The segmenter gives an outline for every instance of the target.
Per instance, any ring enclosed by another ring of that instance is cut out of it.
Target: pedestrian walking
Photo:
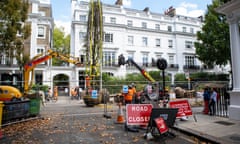
[[[51,101],[50,100],[52,96],[52,91],[50,87],[49,86],[47,93],[47,99],[46,97],[47,101]]]
[[[211,94],[209,102],[209,114],[211,115],[215,115],[216,111],[216,105],[217,97],[217,93],[215,88],[213,88],[211,92]]]
[[[65,95],[66,93],[68,97],[69,95],[68,88],[67,87],[64,89],[65,93]]]
[[[58,87],[56,85],[54,88],[54,92],[53,97],[54,95],[54,100],[56,100],[57,102],[58,98]]]
[[[71,88],[71,97],[72,101],[76,96],[76,93],[75,88]]]
[[[78,101],[80,98],[79,87],[78,85],[76,88],[75,86],[76,97]]]
[[[79,88],[79,99],[82,99],[82,88]]]
[[[209,104],[210,96],[210,92],[208,87],[207,86],[204,90],[203,95],[204,103],[204,107],[203,112],[204,114],[208,114],[209,112]]]

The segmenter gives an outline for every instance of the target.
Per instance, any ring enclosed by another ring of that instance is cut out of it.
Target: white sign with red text
[[[192,114],[191,106],[190,105],[188,101],[189,100],[176,100],[174,101],[170,101],[169,103],[169,107],[172,108],[178,108],[177,118],[181,118],[183,116],[191,116]]]
[[[150,119],[150,117],[152,110],[153,107],[152,104],[127,104],[126,107],[126,111],[127,125],[147,125]]]

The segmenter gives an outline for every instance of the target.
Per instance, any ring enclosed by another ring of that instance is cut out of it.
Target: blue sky
[[[132,8],[135,9],[142,10],[146,7],[150,7],[149,8],[151,12],[162,13],[166,10],[172,5],[175,9],[176,7],[177,14],[186,16],[197,17],[204,14],[204,13],[207,9],[207,5],[211,4],[213,0],[123,0],[124,7]],[[63,26],[66,32],[69,33],[70,29],[70,25],[71,15],[70,16],[71,10],[71,0],[51,0],[52,7],[53,11],[53,16],[57,27],[62,26]],[[104,3],[109,4],[116,4],[114,3],[118,0],[100,0]],[[90,0],[86,0],[84,1],[88,1]]]

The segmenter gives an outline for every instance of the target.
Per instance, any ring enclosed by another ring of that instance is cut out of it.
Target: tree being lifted
[[[101,0],[91,0],[89,9],[88,20],[88,24],[86,40],[86,45],[85,43],[86,51],[86,94],[83,98],[86,105],[91,106],[98,104],[102,101],[102,93],[103,95],[101,88],[101,70],[102,50],[102,44],[103,32],[102,11],[102,5],[100,1]]]

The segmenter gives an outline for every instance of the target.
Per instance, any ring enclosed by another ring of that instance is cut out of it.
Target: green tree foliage
[[[24,41],[30,36],[31,30],[30,24],[26,23],[29,5],[28,0],[4,0],[0,1],[0,20],[1,18],[0,25],[0,43],[1,41],[0,49],[1,53],[6,56],[7,60],[7,64],[11,65],[15,57],[21,69],[26,61],[29,59],[25,53],[24,55]]]
[[[231,60],[230,51],[230,44],[229,27],[226,21],[226,16],[221,14],[217,13],[215,9],[220,6],[223,2],[224,1],[218,0],[213,0],[213,4],[208,6],[208,10],[205,16],[204,25],[203,23],[202,31],[197,32],[197,36],[198,42],[195,42],[196,52],[196,53],[198,57],[204,64],[208,66],[221,65],[226,65]]]
[[[53,34],[53,42],[54,40],[53,44],[54,50],[58,52],[63,55],[68,56],[70,56],[70,35],[65,35],[64,28],[62,27],[59,28],[55,26]],[[56,58],[53,58],[52,63],[55,66],[60,66],[64,64],[68,64],[67,62],[60,60]]]
[[[229,75],[227,74],[219,74],[204,72],[199,72],[197,73],[191,73],[190,76],[191,81],[229,81]],[[187,81],[186,77],[184,73],[178,73],[180,74],[176,74],[175,77],[175,81]]]
[[[118,93],[122,90],[122,86],[125,85],[129,85],[133,83],[135,84],[137,91],[143,90],[143,89],[146,85],[148,82],[149,81],[145,79],[143,75],[139,72],[140,73],[127,74],[126,77],[122,78],[123,77],[116,77],[110,76],[106,74],[104,74],[102,78],[103,78],[103,86],[107,88],[110,92],[111,93]],[[162,85],[162,72],[160,71],[150,71],[149,74],[157,81],[155,82],[159,82],[160,86]],[[170,85],[169,80],[170,82],[170,77],[167,75],[165,75],[165,79],[167,87],[171,86]]]

